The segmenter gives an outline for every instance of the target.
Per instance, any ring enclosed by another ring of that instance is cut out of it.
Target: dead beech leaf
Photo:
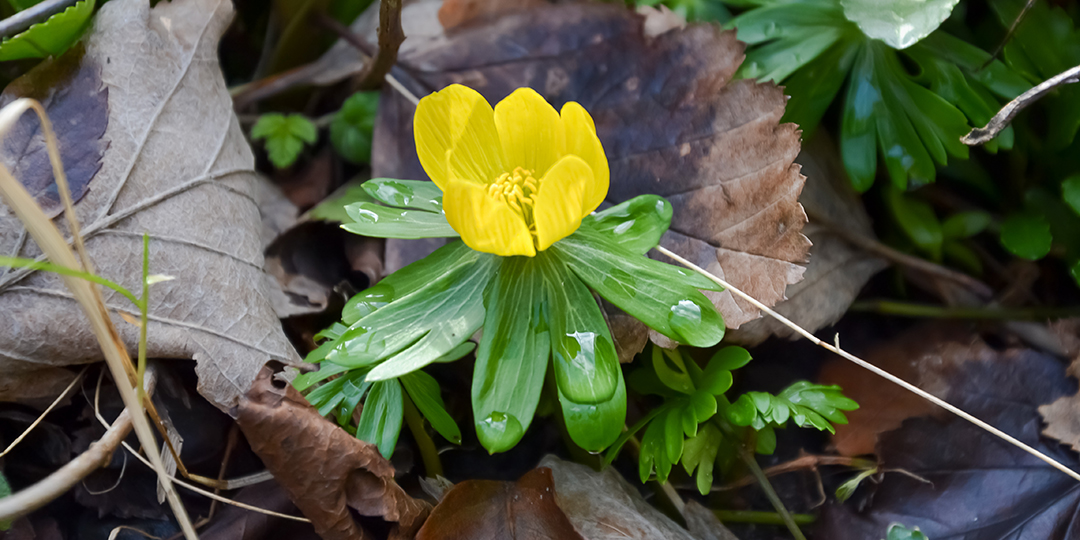
[[[649,540],[654,539],[677,540],[706,540],[706,537],[696,537],[667,517],[643,499],[637,489],[629,484],[615,469],[610,467],[601,472],[597,472],[586,466],[562,460],[549,454],[543,458],[538,466],[549,468],[554,478],[558,504],[577,530],[585,540]],[[733,538],[716,532],[720,539]]]
[[[1040,407],[1039,411],[1047,425],[1043,431],[1044,435],[1051,437],[1071,446],[1073,450],[1080,451],[1080,393],[1072,395],[1062,396],[1053,402]],[[1066,354],[1072,360],[1067,369],[1068,375],[1075,378],[1080,378],[1080,318],[1072,318],[1057,321],[1050,324],[1050,331],[1059,338]]]
[[[237,121],[217,61],[217,42],[234,15],[229,0],[177,0],[151,9],[147,0],[116,0],[103,5],[86,40],[86,51],[76,62],[66,57],[35,69],[4,91],[10,98],[31,87],[48,96],[51,120],[63,139],[69,129],[81,134],[75,113],[86,100],[108,95],[108,120],[103,139],[109,144],[105,153],[79,157],[74,170],[90,170],[93,158],[102,161],[76,208],[89,252],[98,273],[134,291],[141,291],[142,233],[150,233],[150,273],[176,276],[174,280],[156,284],[151,288],[149,351],[150,357],[196,359],[200,393],[222,409],[232,408],[268,359],[291,363],[299,359],[282,332],[265,290],[260,220],[253,157]],[[97,361],[101,356],[88,324],[57,277],[44,273],[10,270],[0,278],[0,367],[6,375]],[[0,206],[0,253],[35,258],[41,254],[10,210]],[[32,149],[14,158],[21,178],[38,178],[47,165],[37,157],[45,152],[38,137],[21,140]],[[112,311],[138,314],[136,308],[120,295],[105,289],[105,301]],[[133,352],[138,339],[138,330],[115,317],[118,329]],[[75,69],[75,80],[63,69]]]
[[[494,104],[519,86],[534,87],[557,108],[567,101],[579,101],[592,115],[611,166],[611,188],[606,201],[616,203],[650,192],[669,198],[675,210],[671,227],[661,244],[727,280],[770,306],[784,299],[786,286],[801,280],[810,243],[800,232],[807,218],[797,200],[804,181],[793,161],[800,149],[797,126],[779,123],[787,99],[776,85],[730,80],[745,56],[734,34],[709,24],[692,24],[651,37],[644,33],[644,17],[615,5],[582,3],[550,5],[507,15],[487,23],[464,27],[443,40],[431,39],[400,53],[394,75],[414,93],[421,96],[456,82],[475,88]],[[383,93],[373,144],[373,176],[426,179],[415,153],[412,130],[413,105],[387,86]],[[760,316],[752,306],[725,293],[708,293],[732,329]],[[387,242],[388,250],[403,242]]]
[[[805,144],[797,160],[808,179],[799,199],[810,217],[810,223],[802,230],[814,244],[810,249],[810,260],[802,281],[788,287],[787,299],[775,305],[774,309],[811,333],[840,319],[871,277],[887,266],[887,262],[853,245],[836,235],[831,227],[840,227],[847,231],[870,238],[875,237],[870,220],[859,197],[854,191],[841,164],[837,147],[822,130]],[[794,339],[798,337],[794,331],[770,317],[752,321],[731,332],[727,336],[731,341],[750,346],[758,344],[772,335]],[[817,219],[829,219],[829,224],[816,223]]]
[[[557,503],[551,470],[540,466],[525,474],[516,482],[481,480],[468,480],[457,484],[446,493],[416,535],[417,540],[583,540]]]
[[[979,337],[968,332],[963,326],[939,321],[933,321],[910,329],[894,339],[875,348],[864,356],[867,361],[939,397],[947,396],[951,390],[949,383],[951,376],[967,364],[978,362],[994,362],[1000,355]],[[936,413],[945,414],[942,410],[918,396],[844,359],[834,357],[824,365],[818,378],[820,383],[839,385],[846,396],[856,401],[860,409],[844,413],[850,421],[845,425],[836,425],[836,431],[831,440],[841,455],[854,456],[874,453],[880,434],[898,428],[907,419]]]
[[[369,538],[351,516],[350,508],[364,516],[378,516],[395,524],[391,538],[411,538],[427,516],[431,506],[409,496],[393,481],[394,468],[378,451],[375,446],[359,440],[319,414],[290,384],[275,385],[272,369],[264,367],[235,412],[238,423],[251,446],[303,514],[311,520],[317,533],[325,540]]]
[[[899,522],[909,527],[918,526],[929,539],[984,540],[1075,540],[1080,530],[1080,487],[1075,480],[1034,457],[957,416],[909,418],[900,428],[881,435],[877,453],[886,469],[901,469],[930,482],[924,482],[903,474],[887,473],[863,509],[852,503],[826,505],[813,537],[834,540],[861,540],[882,538],[889,523]],[[1028,349],[995,350],[991,361],[962,361],[955,371],[942,376],[943,398],[1075,470],[1078,464],[1076,455],[1064,447],[1039,435],[1041,424],[1037,407],[1075,389],[1057,358]]]

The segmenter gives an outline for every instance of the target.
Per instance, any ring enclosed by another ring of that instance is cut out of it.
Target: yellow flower
[[[425,172],[444,193],[443,208],[448,222],[471,249],[503,256],[523,255],[532,256],[575,231],[582,219],[598,207],[606,195],[609,184],[608,164],[590,115],[578,103],[568,102],[559,113],[531,88],[519,88],[493,108],[478,92],[462,85],[453,85],[420,100],[413,122],[418,155]]]

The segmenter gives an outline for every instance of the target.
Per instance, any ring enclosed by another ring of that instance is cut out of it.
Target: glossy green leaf
[[[701,495],[707,495],[711,490],[713,482],[713,471],[717,455],[723,436],[717,427],[710,423],[704,425],[699,431],[697,435],[685,441],[681,462],[688,475],[697,471],[695,475],[695,483]]]
[[[745,394],[741,396],[726,409],[726,415],[729,421],[738,426],[750,426],[753,421],[758,415],[756,407],[749,395]]]
[[[531,423],[539,400],[550,355],[551,336],[543,309],[545,302],[545,288],[540,268],[531,257],[503,257],[498,259],[498,271],[484,294],[484,304],[487,308],[484,320],[484,330],[478,350],[471,391],[475,427],[481,444],[491,453],[506,451],[517,443]]]
[[[341,337],[340,344],[327,355],[327,360],[344,366],[355,367],[378,364],[368,376],[370,380],[390,379],[421,368],[445,355],[463,343],[482,325],[484,320],[483,292],[496,268],[496,257],[469,250],[453,269],[441,275],[433,276],[428,284],[400,297],[393,293],[393,301],[356,322]],[[457,249],[451,244],[441,249]]]
[[[388,459],[392,456],[402,425],[404,409],[400,385],[396,379],[376,382],[372,385],[359,420],[356,434],[357,438],[376,445],[383,456]]]
[[[379,100],[379,92],[357,92],[344,101],[340,109],[335,115],[330,125],[330,136],[332,144],[337,151],[345,160],[358,164],[370,162],[373,132]]]
[[[652,366],[659,380],[667,387],[683,394],[692,394],[696,389],[692,381],[681,353],[678,349],[669,350],[653,345],[651,354]]]
[[[859,43],[847,40],[836,44],[787,78],[785,82],[785,92],[790,94],[782,121],[795,123],[802,129],[804,141],[809,139],[829,107],[835,99],[843,85],[846,77],[837,75],[848,73],[859,50]]]
[[[655,471],[658,482],[662,483],[666,482],[671,469],[677,458],[673,460],[667,453],[666,432],[667,434],[666,422],[672,410],[667,410],[649,423],[642,440],[641,449],[639,457],[639,473],[642,483],[646,482]]]
[[[22,11],[37,4],[43,0],[8,0],[7,3],[17,12]]]
[[[982,232],[991,223],[991,217],[986,211],[968,211],[954,214],[945,220],[941,225],[941,230],[944,238],[949,239],[965,239],[976,235]]]
[[[636,254],[643,255],[658,245],[661,237],[669,228],[673,212],[671,205],[666,199],[655,195],[641,195],[600,212],[585,217],[582,221],[582,226],[590,227],[596,231],[609,237],[611,241]]]
[[[336,409],[333,411],[337,418],[339,424],[343,427],[347,426],[351,421],[355,410],[366,393],[374,383],[365,380],[361,377],[357,378],[343,377],[346,381],[341,389],[340,395],[342,398],[337,404]]]
[[[912,529],[908,529],[903,524],[894,523],[889,526],[886,540],[929,540],[927,536],[923,533],[920,530],[917,526]]]
[[[412,208],[437,213],[442,213],[442,203],[443,193],[433,182],[427,181],[405,180],[386,178],[376,178],[363,183],[360,187],[373,198],[386,205],[399,208]]]
[[[1050,225],[1042,215],[1035,213],[1023,213],[1009,216],[1002,223],[1000,233],[1000,240],[1003,246],[1016,256],[1030,260],[1037,260],[1047,255],[1051,249],[1052,239]]]
[[[461,433],[459,427],[447,411],[441,396],[440,387],[435,379],[422,371],[418,370],[402,376],[399,380],[417,408],[439,434],[449,441],[455,444],[461,444]]]
[[[547,324],[550,331],[552,361],[557,388],[571,401],[582,404],[594,404],[608,401],[616,390],[619,368],[618,356],[606,322],[599,306],[589,290],[555,253],[547,251],[540,253],[530,262],[541,269],[546,290],[547,312]]]
[[[778,3],[747,11],[731,21],[728,26],[737,29],[737,38],[745,43],[764,46],[751,49],[739,72],[740,77],[755,78],[763,82],[768,81],[781,82],[790,74],[812,61],[837,42],[858,31],[857,27],[845,19],[838,3],[819,0],[812,0],[797,3]]]
[[[343,223],[352,221],[345,209],[346,206],[356,203],[363,202],[374,203],[375,199],[370,196],[360,184],[347,185],[331,195],[308,212],[307,216],[311,219]]]
[[[682,456],[684,440],[684,432],[681,417],[682,407],[675,407],[662,417],[656,422],[662,422],[664,426],[664,444],[666,457],[673,464],[677,462]]]
[[[893,216],[896,220],[905,234],[918,248],[927,253],[935,260],[940,260],[944,237],[941,224],[930,205],[912,196],[895,189],[887,189],[886,194],[886,199]]]
[[[324,416],[328,415],[345,397],[341,392],[347,382],[351,381],[355,384],[362,382],[366,374],[366,370],[356,370],[321,385],[306,396],[309,402]],[[324,372],[320,380],[324,380],[334,374],[341,373],[345,370],[337,370],[332,367]],[[320,368],[320,372],[325,371]],[[311,386],[307,383],[306,387]]]
[[[733,381],[731,371],[743,367],[752,359],[748,351],[742,347],[730,346],[721,349],[714,354],[706,366],[701,380],[700,387],[714,395],[718,396],[724,394],[730,387]]]
[[[870,38],[881,40],[894,49],[905,49],[927,36],[941,25],[949,16],[959,0],[840,0],[845,16],[856,24]]]
[[[872,468],[863,470],[857,475],[846,481],[837,488],[835,492],[837,500],[841,502],[846,502],[855,492],[863,481],[867,478],[879,472],[876,468]]]
[[[1065,179],[1062,183],[1062,189],[1063,199],[1073,211],[1080,215],[1080,174],[1075,174]]]
[[[254,140],[264,139],[270,161],[278,168],[285,168],[291,166],[299,156],[305,144],[313,144],[317,139],[317,129],[311,120],[299,114],[291,114],[287,116],[277,113],[269,113],[261,116],[252,128],[250,137]]]
[[[399,209],[366,202],[349,204],[345,209],[352,222],[343,224],[342,228],[352,233],[369,237],[411,239],[448,237],[457,237],[458,233],[448,224],[444,214],[410,209]]]
[[[52,16],[45,21],[33,25],[25,31],[0,42],[0,61],[6,61],[27,58],[42,58],[61,55],[78,40],[87,27],[95,6],[95,0],[83,0]]]
[[[636,255],[611,242],[605,237],[588,229],[580,229],[575,233],[554,245],[548,250],[555,252],[587,285],[616,306],[669,338],[692,346],[707,347],[717,344],[724,335],[723,319],[712,304],[698,289],[716,289],[715,284],[694,273]]]
[[[764,455],[771,455],[775,452],[776,444],[776,436],[774,428],[771,426],[766,426],[757,430],[756,437],[756,453]]]
[[[579,404],[567,399],[561,390],[558,391],[560,404],[568,433],[575,444],[590,452],[599,452],[612,445],[619,437],[625,425],[627,402],[625,386],[621,370],[618,370],[616,390],[607,401],[595,404]]]

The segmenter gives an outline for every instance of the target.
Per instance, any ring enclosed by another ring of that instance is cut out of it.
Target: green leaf
[[[730,346],[721,349],[715,353],[706,366],[699,387],[716,396],[722,395],[730,388],[733,381],[731,371],[743,367],[752,359],[748,351],[742,347]]]
[[[37,4],[43,0],[8,0],[8,4],[17,12],[22,11]]]
[[[671,205],[666,199],[652,194],[639,196],[597,213],[585,217],[582,221],[582,226],[590,227],[596,231],[609,237],[611,241],[634,253],[643,255],[658,245],[661,237],[669,228],[673,212]]]
[[[776,436],[774,428],[771,426],[766,426],[757,430],[756,437],[756,444],[755,449],[756,453],[764,455],[771,455],[775,452],[776,444]]]
[[[912,529],[908,529],[901,524],[895,523],[889,526],[887,533],[887,540],[929,540],[927,536],[916,527]]]
[[[422,371],[418,370],[411,373],[401,376],[399,380],[421,414],[427,419],[435,430],[446,439],[455,444],[461,444],[461,435],[459,427],[446,410],[437,381],[432,377]]]
[[[528,262],[540,268],[546,290],[547,324],[550,330],[552,361],[557,388],[570,401],[581,404],[594,404],[608,401],[616,390],[619,368],[618,356],[606,322],[598,304],[588,289],[554,252],[544,251]]]
[[[270,113],[261,116],[251,130],[251,138],[255,140],[266,139],[265,144],[270,161],[278,168],[285,168],[291,166],[296,160],[303,149],[304,143],[312,144],[317,140],[317,130],[314,124],[307,118],[298,114],[291,114],[287,116],[277,113]]]
[[[852,496],[864,480],[878,472],[877,468],[872,468],[864,470],[857,475],[846,481],[837,488],[835,493],[838,501],[845,502]]]
[[[713,482],[713,471],[717,455],[723,436],[717,427],[710,423],[704,425],[695,436],[685,441],[681,462],[688,475],[693,474],[696,468],[695,483],[700,493],[705,496],[710,492]]]
[[[959,0],[840,0],[845,16],[856,24],[868,37],[881,40],[894,49],[905,49],[927,36],[941,25],[949,16]]]
[[[1075,174],[1065,179],[1062,184],[1063,199],[1073,211],[1080,215],[1080,174]]]
[[[715,284],[694,273],[676,268],[632,253],[590,229],[581,229],[552,246],[549,250],[557,253],[581,280],[607,300],[665,336],[692,346],[707,347],[717,344],[724,335],[723,319],[712,304],[698,289],[716,290]]]
[[[991,221],[990,215],[984,211],[968,211],[954,214],[948,218],[942,223],[941,228],[942,235],[946,239],[962,239],[969,238],[976,235],[985,230]]]
[[[550,355],[551,338],[543,309],[545,302],[545,289],[540,268],[531,257],[500,257],[498,270],[484,294],[484,304],[487,308],[484,320],[484,331],[478,349],[471,390],[475,427],[481,444],[491,453],[506,451],[516,444],[530,425],[539,400]]]
[[[670,389],[683,394],[693,394],[696,389],[685,364],[681,353],[678,349],[669,350],[653,345],[651,354],[652,366],[659,380]]]
[[[643,437],[639,459],[639,474],[642,482],[646,482],[655,471],[658,482],[662,483],[666,482],[674,463],[678,461],[678,457],[673,458],[668,455],[667,432],[667,423],[673,410],[666,410],[650,423]]]
[[[35,24],[23,32],[0,42],[0,61],[6,61],[27,58],[44,58],[50,56],[59,56],[77,41],[87,27],[95,6],[95,0],[82,0],[74,5],[50,17],[44,22]]]
[[[1013,214],[1006,218],[1002,224],[1000,234],[1000,240],[1003,246],[1016,256],[1030,260],[1039,260],[1050,252],[1052,240],[1050,225],[1042,215],[1034,213]]]
[[[333,146],[344,159],[353,163],[361,164],[370,162],[373,131],[379,100],[379,92],[357,92],[344,101],[340,110],[335,114],[330,126],[330,136]]]
[[[405,180],[386,178],[376,178],[363,183],[361,187],[373,198],[386,205],[399,208],[412,208],[437,213],[442,213],[442,205],[443,193],[433,182],[427,181]]]
[[[6,476],[0,471],[0,498],[8,497],[12,494],[12,490]],[[0,531],[6,531],[10,529],[14,520],[4,520],[0,522]]]
[[[352,221],[345,209],[346,205],[362,202],[370,203],[375,201],[365,190],[362,186],[354,184],[336,192],[309,211],[307,215],[313,219],[343,223]]]
[[[376,445],[383,456],[388,459],[392,456],[401,428],[404,410],[400,385],[397,380],[378,381],[373,384],[360,417],[356,434],[357,438]]]
[[[729,421],[738,426],[750,426],[753,421],[758,416],[756,407],[748,394],[743,394],[725,410],[726,414]]]
[[[940,260],[941,256],[942,245],[944,238],[942,226],[930,205],[903,192],[894,188],[886,189],[886,196],[889,207],[905,235],[921,250],[929,254],[935,260]]]
[[[781,82],[789,75],[815,59],[839,41],[858,35],[859,31],[853,24],[845,19],[838,3],[829,1],[813,0],[803,2],[777,3],[748,11],[732,20],[727,26],[736,28],[738,40],[754,45],[764,45],[750,50],[738,73],[742,78],[755,78],[762,82],[768,81]]]
[[[378,364],[368,376],[370,380],[384,380],[400,376],[423,367],[445,355],[463,343],[483,324],[484,312],[482,293],[496,268],[496,257],[469,250],[459,265],[440,276],[433,276],[429,284],[401,297],[395,297],[392,302],[359,320],[342,335],[340,344],[327,355],[327,360],[344,366],[355,367]],[[440,249],[455,249],[452,244]]]
[[[399,209],[366,202],[360,202],[347,205],[345,209],[352,222],[343,224],[342,228],[352,233],[368,237],[412,239],[446,237],[457,237],[458,233],[450,226],[443,214],[410,209]]]
[[[1070,269],[1070,273],[1074,279],[1078,286],[1080,286],[1080,259],[1073,264]]]
[[[835,432],[832,423],[846,424],[847,420],[841,411],[858,409],[858,405],[852,400],[842,395],[839,387],[812,384],[806,381],[800,381],[793,384],[776,396],[762,392],[749,392],[741,396],[727,408],[727,417],[734,424],[740,426],[748,426],[760,431],[769,426],[783,427],[790,418],[799,427],[812,427],[824,431]]]
[[[626,418],[627,398],[621,368],[617,373],[617,382],[615,391],[607,401],[595,404],[584,404],[576,403],[566,398],[562,391],[558,390],[559,400],[567,430],[574,443],[590,452],[599,452],[613,444],[622,433]]]

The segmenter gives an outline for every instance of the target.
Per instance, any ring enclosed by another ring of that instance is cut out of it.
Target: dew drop
[[[675,333],[684,338],[688,335],[697,332],[702,322],[702,314],[700,306],[688,299],[681,300],[672,307],[668,315],[668,321]]]

